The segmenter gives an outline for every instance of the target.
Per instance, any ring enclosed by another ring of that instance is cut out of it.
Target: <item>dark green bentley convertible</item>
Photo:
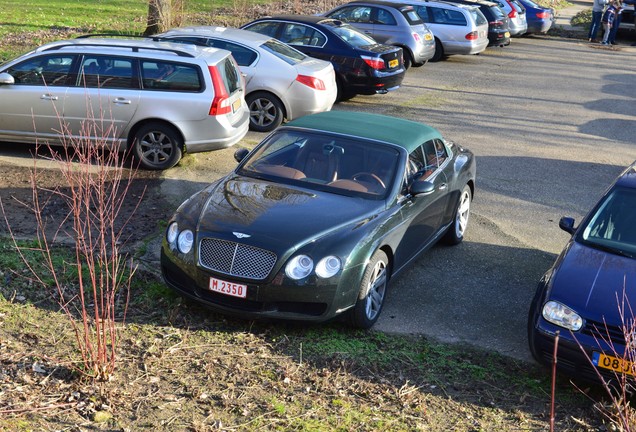
[[[170,222],[162,246],[161,262],[163,278],[171,288],[218,311],[248,318],[276,318],[293,320],[324,321],[345,313],[355,327],[369,328],[377,321],[382,308],[389,280],[440,239],[457,245],[464,237],[475,187],[475,159],[470,151],[443,139],[438,131],[426,125],[392,117],[353,112],[331,111],[297,119],[276,130],[250,152],[238,149],[234,157],[240,163],[234,171],[191,197],[181,205]]]

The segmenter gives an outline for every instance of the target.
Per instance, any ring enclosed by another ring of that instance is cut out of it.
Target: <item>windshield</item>
[[[597,206],[596,210],[585,226],[580,231],[580,239],[586,244],[612,251],[618,254],[636,257],[636,211],[636,189],[623,188],[617,187]]]
[[[333,32],[341,39],[348,44],[354,47],[362,47],[372,45],[376,45],[377,43],[375,40],[368,36],[367,36],[348,24],[344,24],[342,25],[334,25],[331,27]]]
[[[292,65],[294,65],[301,62],[308,57],[296,49],[275,39],[271,39],[261,45],[263,49],[265,49],[286,62]]]
[[[384,198],[393,186],[399,159],[399,151],[392,146],[366,141],[359,141],[353,138],[325,134],[317,132],[288,129],[277,131],[255,150],[240,167],[237,173],[250,177],[263,178],[277,183],[301,185],[306,188],[374,199]]]

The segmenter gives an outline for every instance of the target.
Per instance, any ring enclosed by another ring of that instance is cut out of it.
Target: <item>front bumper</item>
[[[338,291],[338,283],[309,284],[293,286],[283,284],[281,274],[269,281],[261,284],[238,280],[222,275],[217,275],[193,265],[186,263],[175,257],[173,253],[162,248],[161,259],[161,270],[165,283],[177,293],[194,300],[217,312],[247,319],[267,318],[316,322],[324,322],[334,317],[343,311],[338,309],[334,300]],[[247,295],[245,299],[217,293],[207,289],[211,277],[247,285]]]
[[[544,365],[550,366],[553,361],[555,334],[559,329],[559,337],[556,366],[558,371],[572,377],[597,384],[601,382],[599,374],[607,384],[619,381],[620,375],[610,370],[594,366],[591,360],[594,352],[600,352],[619,357],[623,355],[624,346],[616,346],[612,347],[604,346],[602,350],[597,346],[603,341],[596,342],[592,337],[580,334],[574,335],[565,329],[560,329],[539,317],[538,323],[533,326],[529,334],[530,348],[535,358]]]

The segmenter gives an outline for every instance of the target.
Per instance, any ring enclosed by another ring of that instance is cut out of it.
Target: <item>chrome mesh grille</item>
[[[233,276],[258,280],[264,279],[268,276],[276,262],[276,255],[270,251],[234,242],[210,238],[203,238],[200,244],[199,257],[201,265],[211,270]]]

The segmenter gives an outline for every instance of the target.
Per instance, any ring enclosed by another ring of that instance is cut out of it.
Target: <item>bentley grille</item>
[[[234,242],[210,238],[205,238],[201,240],[199,255],[200,263],[202,266],[214,271],[237,277],[259,280],[265,279],[268,276],[276,262],[276,255],[270,251]]]

